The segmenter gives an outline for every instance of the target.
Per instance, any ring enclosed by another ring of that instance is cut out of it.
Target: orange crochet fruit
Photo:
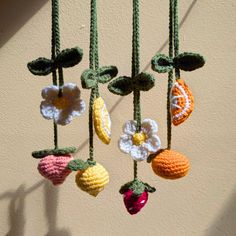
[[[170,96],[171,108],[172,119],[172,123],[176,126],[182,123],[189,117],[192,112],[194,108],[194,97],[191,91],[184,81],[185,80],[179,79],[174,84],[172,88]]]
[[[168,179],[176,179],[186,176],[190,168],[190,164],[188,159],[183,155],[182,154],[172,150],[161,150],[156,156],[156,157],[152,159],[152,168],[156,175]]]

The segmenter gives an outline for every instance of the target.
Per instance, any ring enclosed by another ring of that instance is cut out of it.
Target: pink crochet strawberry
[[[72,172],[71,171],[68,167],[67,169],[68,164],[73,158],[72,156],[68,154],[69,155],[54,156],[56,155],[49,155],[40,160],[39,164],[38,165],[38,170],[41,175],[46,178],[52,181],[53,185],[58,185],[63,183],[68,175]]]
[[[144,183],[141,181],[136,179],[132,181],[127,183],[121,187],[120,191],[121,195],[122,193],[124,198],[124,203],[127,210],[131,215],[137,214],[146,204],[148,200],[148,192],[152,192],[151,193],[156,191],[155,188],[154,188],[150,186],[146,183]]]

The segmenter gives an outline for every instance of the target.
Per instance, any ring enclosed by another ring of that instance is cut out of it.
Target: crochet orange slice
[[[179,79],[174,84],[171,91],[170,99],[171,105],[172,123],[177,126],[178,125],[182,123],[189,117],[192,112],[194,108],[194,99],[193,95],[191,91],[184,81],[185,80]]]
[[[161,150],[157,155],[156,157],[152,159],[152,168],[155,174],[161,177],[168,179],[176,179],[186,176],[190,168],[190,164],[188,160],[185,156],[178,152],[171,150]]]

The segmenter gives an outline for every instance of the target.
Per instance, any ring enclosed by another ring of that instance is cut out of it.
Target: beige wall
[[[186,154],[191,161],[192,168],[188,177],[177,181],[167,181],[156,177],[148,164],[141,163],[139,173],[143,180],[157,187],[157,192],[151,195],[148,203],[141,213],[133,217],[127,214],[122,201],[122,197],[118,192],[120,186],[132,178],[132,162],[130,157],[121,153],[116,146],[123,122],[131,118],[132,97],[121,98],[111,94],[103,87],[101,91],[111,112],[113,124],[113,138],[110,146],[104,146],[95,138],[97,160],[110,171],[110,184],[96,199],[80,191],[74,183],[74,174],[70,175],[64,185],[54,189],[48,182],[44,181],[37,171],[37,160],[31,159],[30,151],[51,147],[52,143],[52,123],[43,119],[39,113],[40,93],[42,88],[51,83],[50,76],[41,78],[32,76],[26,69],[27,62],[40,56],[50,56],[50,2],[43,4],[31,3],[21,17],[26,19],[22,25],[11,17],[12,25],[20,25],[2,44],[0,52],[0,105],[1,109],[0,122],[1,157],[0,162],[0,235],[17,236],[76,236],[80,235],[97,236],[145,235],[152,236],[236,236],[236,203],[235,112],[235,89],[236,35],[235,30],[236,12],[236,4],[234,0],[194,0],[191,11],[181,27],[181,51],[194,51],[203,54],[207,60],[206,66],[200,70],[182,75],[193,90],[196,100],[196,108],[191,118],[181,126],[173,129],[173,148]],[[118,66],[121,75],[130,73],[131,35],[131,0],[100,0],[99,5],[100,49],[102,65],[114,64]],[[78,45],[84,49],[84,60],[79,66],[65,71],[66,82],[76,82],[80,87],[80,74],[88,65],[89,11],[89,0],[78,1],[67,0],[62,2],[62,48]],[[168,32],[168,0],[142,0],[142,62],[142,68],[147,67],[152,57],[166,41]],[[143,94],[142,100],[143,116],[155,119],[159,122],[159,133],[164,147],[166,143],[166,112],[165,108],[166,88],[166,75],[156,75],[156,87],[150,92]],[[61,145],[75,145],[81,147],[76,157],[86,159],[88,154],[87,137],[87,113],[70,125],[59,130]],[[183,18],[193,0],[181,0],[181,8],[180,17]],[[89,91],[82,90],[82,96],[88,103]],[[163,53],[168,51],[164,46]]]

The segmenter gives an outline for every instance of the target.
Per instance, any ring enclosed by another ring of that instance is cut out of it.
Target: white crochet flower
[[[132,120],[125,123],[123,127],[123,131],[124,133],[120,138],[119,143],[119,147],[121,151],[127,154],[130,154],[133,159],[137,161],[141,161],[146,160],[149,154],[157,152],[160,149],[161,145],[160,139],[157,135],[158,128],[157,123],[153,120],[149,119],[145,119],[141,125],[141,131],[137,134],[136,131],[137,122]]]
[[[62,96],[58,96],[59,90],[58,86],[53,85],[45,87],[42,91],[42,98],[45,100],[41,102],[40,108],[42,116],[47,119],[54,119],[57,124],[61,125],[65,125],[69,124],[72,120],[74,116],[80,116],[85,110],[86,105],[84,101],[80,99],[80,91],[76,84],[70,83],[68,83],[61,87],[62,91]]]

